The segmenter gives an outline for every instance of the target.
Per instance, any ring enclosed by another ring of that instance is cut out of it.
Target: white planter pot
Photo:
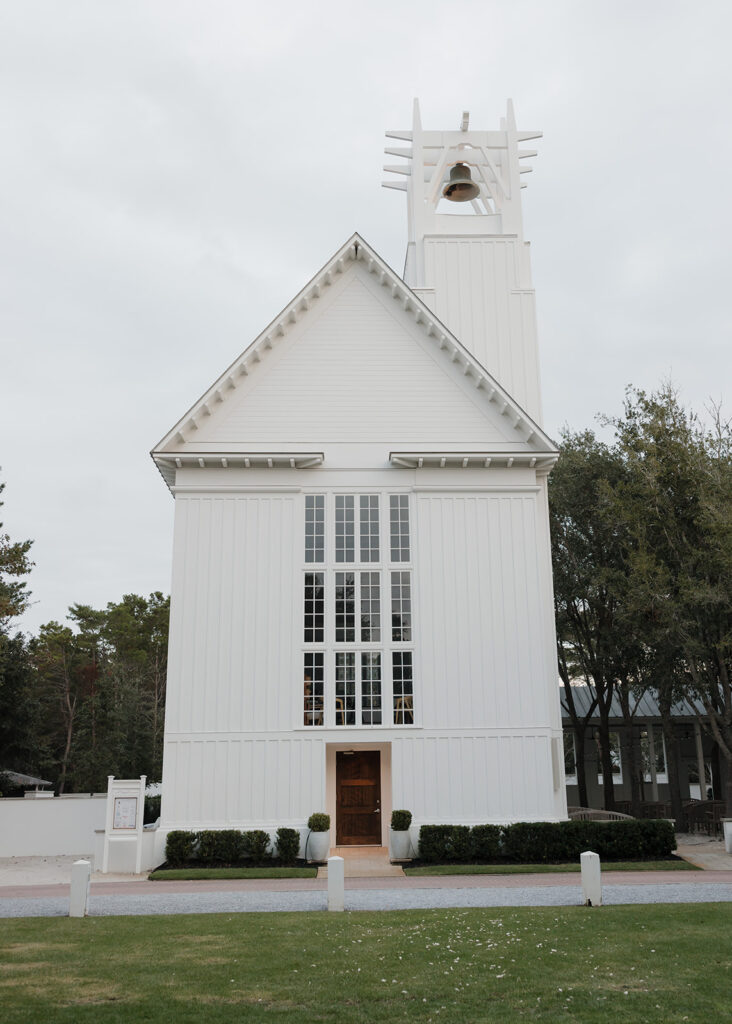
[[[396,831],[390,828],[390,859],[395,861],[411,859],[413,854],[410,839],[410,835],[409,831]]]
[[[314,832],[310,831],[307,841],[307,858],[308,862],[326,862],[330,849],[330,832]]]

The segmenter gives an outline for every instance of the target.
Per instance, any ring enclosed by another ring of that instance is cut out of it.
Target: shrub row
[[[461,862],[487,862],[499,860],[521,863],[553,863],[577,860],[582,852],[593,851],[605,860],[632,860],[659,859],[669,856],[676,847],[673,823],[663,820],[632,820],[605,822],[584,821],[519,823],[504,826],[492,825],[467,826],[439,825],[425,825],[420,828],[419,855],[421,860],[432,863]]]
[[[193,862],[207,866],[231,866],[247,861],[260,864],[274,858],[275,854],[270,848],[270,836],[265,830],[255,830],[244,832],[237,830],[207,830],[196,832],[179,830],[168,833],[166,841],[166,861],[172,867],[181,867]],[[298,857],[300,843],[300,832],[290,828],[279,828],[277,832],[276,846],[276,858],[284,865],[292,865]]]
[[[160,817],[161,803],[161,795],[146,795],[144,802],[144,824],[154,823]]]

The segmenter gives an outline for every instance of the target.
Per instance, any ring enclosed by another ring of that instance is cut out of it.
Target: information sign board
[[[120,829],[135,830],[137,825],[137,797],[116,797],[114,803],[114,808],[113,829],[117,830]]]

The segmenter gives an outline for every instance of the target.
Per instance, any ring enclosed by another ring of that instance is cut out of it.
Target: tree
[[[88,686],[85,660],[74,633],[68,628],[53,621],[42,626],[38,637],[31,642],[31,649],[38,680],[41,703],[41,729],[43,740],[56,769],[56,787],[59,793],[64,793],[68,787],[73,791],[73,747],[81,704]]]
[[[573,434],[566,429],[562,435],[559,461],[550,478],[549,496],[559,673],[564,683],[564,704],[572,721],[576,745],[578,781],[581,804],[587,804],[584,750],[586,727],[596,708],[600,719],[599,734],[605,808],[614,808],[614,798],[609,719],[617,681],[628,678],[638,654],[621,626],[627,575],[623,558],[624,532],[613,509],[613,491],[624,478],[625,466],[617,450],[597,439],[591,430]],[[571,685],[581,679],[589,688],[593,698],[590,707],[580,714]]]
[[[72,605],[68,616],[74,629],[54,623],[45,624],[31,646],[42,711],[38,743],[47,752],[46,777],[55,778],[60,790],[89,791],[104,789],[109,773],[127,778],[145,774],[151,779],[161,778],[169,606],[169,599],[156,592],[147,598],[126,594],[120,602],[111,602],[102,610],[79,604]]]
[[[726,812],[732,815],[732,593],[732,429],[716,410],[711,427],[704,428],[697,417],[683,408],[673,387],[667,384],[656,393],[629,390],[623,417],[612,421],[628,474],[615,508],[628,534],[629,610],[646,647],[653,653],[654,675],[664,726],[675,816],[682,814],[676,762],[676,743],[671,720],[671,706],[681,695],[700,702],[705,720],[726,763]]]
[[[0,524],[0,769],[13,767],[26,772],[36,764],[37,751],[34,736],[37,707],[34,701],[32,682],[32,667],[24,637],[20,634],[11,637],[9,631],[10,620],[24,611],[30,601],[26,583],[22,578],[30,572],[33,564],[28,556],[32,541],[13,542]],[[5,484],[0,482],[0,495],[4,490]]]
[[[20,633],[11,636],[0,631],[0,769],[13,770],[28,774],[38,772],[40,765],[40,753],[38,745],[38,722],[39,712],[32,661],[25,637]]]
[[[27,556],[33,541],[12,542],[8,534],[2,532],[3,523],[0,523],[0,632],[5,629],[10,618],[20,615],[26,609],[29,599],[26,582],[21,578],[29,573],[33,565]],[[5,484],[0,482],[0,495],[4,490]],[[0,508],[5,503],[0,500]]]

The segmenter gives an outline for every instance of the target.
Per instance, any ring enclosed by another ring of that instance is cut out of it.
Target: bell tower
[[[418,100],[414,101],[412,130],[386,131],[387,138],[407,142],[407,146],[388,146],[384,152],[408,162],[384,167],[385,171],[407,177],[405,181],[389,180],[383,186],[407,192],[408,240],[404,280],[539,425],[542,420],[534,292],[532,285],[528,242],[524,241],[521,204],[522,175],[532,170],[521,162],[536,155],[536,151],[518,148],[525,142],[542,137],[539,131],[517,131],[511,100],[498,131],[472,131],[466,111],[456,131],[423,131]]]

